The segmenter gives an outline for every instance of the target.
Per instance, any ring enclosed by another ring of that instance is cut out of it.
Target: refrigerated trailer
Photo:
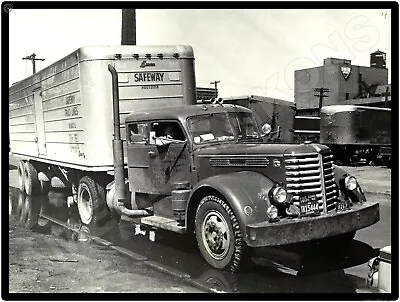
[[[130,113],[150,108],[196,104],[194,65],[193,50],[187,46],[105,46],[103,47],[83,47],[28,78],[17,83],[9,88],[9,111],[10,147],[13,154],[23,156],[27,159],[88,171],[113,171],[112,139],[113,135],[112,94],[111,76],[107,69],[108,64],[112,64],[119,73],[120,110],[122,134],[125,142],[124,119]]]
[[[173,232],[195,234],[200,252],[207,263],[216,268],[237,271],[242,267],[252,248],[284,245],[331,237],[340,246],[350,242],[357,231],[379,221],[379,203],[367,200],[355,177],[333,164],[330,148],[317,144],[272,144],[263,142],[263,138],[270,133],[265,126],[261,133],[252,110],[235,104],[196,104],[196,93],[193,49],[189,46],[117,46],[113,47],[84,47],[10,88],[9,109],[9,120],[11,151],[21,158],[18,167],[19,189],[27,194],[46,194],[51,187],[66,187],[69,196],[66,201],[69,207],[77,207],[82,229],[96,233],[106,231],[109,225],[122,219],[153,229],[165,229]]]
[[[368,163],[373,164],[381,162],[389,166],[391,159],[391,109],[387,108],[347,105],[334,105],[322,107],[320,121],[320,143],[329,146],[335,155],[336,159],[347,164],[352,160],[366,159]]]

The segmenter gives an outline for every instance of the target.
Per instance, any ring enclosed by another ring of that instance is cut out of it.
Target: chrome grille
[[[334,178],[333,163],[333,157],[331,154],[330,149],[329,151],[322,155],[323,169],[324,177],[324,181],[326,200],[326,205],[327,211],[328,213],[336,209],[336,201],[338,197],[338,190],[336,186]]]
[[[336,208],[336,199],[338,194],[334,180],[334,176],[332,162],[332,156],[329,151],[325,151],[326,154],[321,155],[317,153],[293,154],[285,154],[286,179],[287,187],[287,193],[292,195],[295,205],[300,206],[300,194],[308,193],[311,194],[316,194],[319,206],[320,213],[328,213]]]

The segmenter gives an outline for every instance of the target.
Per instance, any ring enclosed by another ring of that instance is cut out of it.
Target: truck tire
[[[38,173],[35,167],[28,161],[26,161],[24,165],[25,171],[25,176],[24,181],[25,187],[25,191],[27,195],[39,195],[41,192],[41,187],[40,183],[38,179]]]
[[[37,227],[38,223],[40,207],[41,206],[37,204],[41,202],[36,198],[29,195],[25,195],[24,205],[23,208],[22,213],[22,217],[21,221],[23,226],[28,229],[33,230]]]
[[[197,242],[201,253],[205,260],[214,268],[227,270],[233,272],[239,271],[247,252],[248,248],[244,241],[237,218],[228,204],[222,199],[213,195],[208,195],[201,200],[196,211],[195,222],[195,230]]]
[[[21,192],[25,193],[25,166],[23,161],[19,161],[18,166],[18,188],[20,191]]]
[[[87,176],[83,176],[79,181],[78,192],[78,198],[77,202],[80,219],[83,225],[86,225],[93,235],[100,235],[108,231],[115,226],[115,221],[112,217],[106,205],[105,194],[105,189],[91,177]]]

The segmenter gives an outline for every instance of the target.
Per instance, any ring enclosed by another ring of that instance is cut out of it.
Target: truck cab
[[[263,136],[251,110],[240,106],[219,104],[198,105],[151,109],[128,115],[125,120],[127,142],[128,176],[131,207],[137,209],[151,209],[151,215],[140,219],[140,223],[181,233],[194,232],[202,255],[209,264],[217,268],[234,271],[238,270],[250,247],[275,246],[324,238],[342,236],[342,243],[352,239],[356,231],[379,221],[379,207],[377,203],[367,202],[361,188],[355,178],[333,164],[330,148],[316,144],[269,144],[263,142]]]

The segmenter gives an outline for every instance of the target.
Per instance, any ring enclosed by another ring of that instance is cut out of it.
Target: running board
[[[145,217],[140,219],[140,223],[146,225],[171,231],[182,234],[186,232],[186,227],[184,226],[179,226],[177,221],[174,220],[170,218],[168,218],[161,216],[154,215],[152,216]]]

